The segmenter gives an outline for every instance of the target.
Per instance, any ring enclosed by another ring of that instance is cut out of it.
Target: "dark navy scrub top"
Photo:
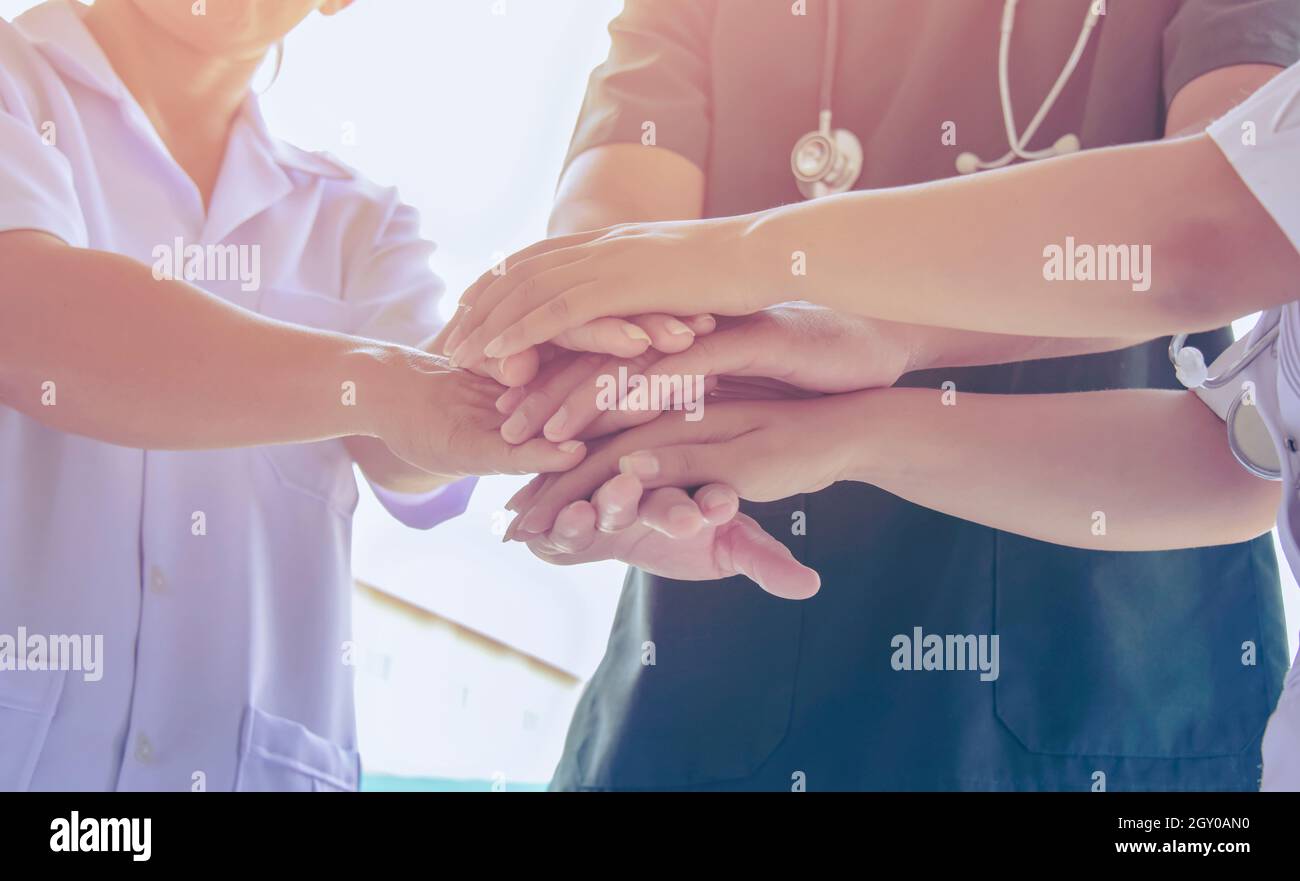
[[[867,485],[844,483],[816,494],[745,508],[824,577],[820,594],[806,602],[779,601],[744,579],[688,584],[630,571],[604,659],[578,705],[554,788],[881,789],[1252,789],[1258,787],[1261,734],[1279,693],[1289,658],[1272,540],[1166,554],[1089,552],[1037,542],[922,509]],[[593,75],[569,157],[607,142],[641,143],[644,122],[654,122],[657,146],[680,153],[707,172],[707,215],[741,214],[800,200],[788,163],[794,141],[816,126],[827,0],[806,0],[807,16],[792,15],[793,0],[626,0],[608,60]],[[888,187],[953,176],[956,155],[967,149],[991,160],[1008,150],[997,90],[997,57],[1002,0],[843,0],[834,99],[835,124],[856,132],[867,152],[860,188]],[[1072,132],[1089,148],[1161,138],[1169,102],[1187,82],[1220,67],[1251,62],[1287,66],[1300,58],[1300,0],[1111,0],[1079,68],[1031,146],[1039,149]],[[1177,387],[1163,340],[1118,353],[913,375],[903,384],[984,393],[1046,393],[1125,387]],[[1021,3],[1010,59],[1017,124],[1030,120],[1070,55],[1090,0],[1026,0]],[[977,671],[895,671],[894,638],[924,634],[999,636],[999,676],[984,682]],[[1230,338],[1225,330],[1195,343],[1216,354]],[[956,123],[957,146],[940,142],[944,123]],[[792,514],[806,514],[806,535],[792,535]]]

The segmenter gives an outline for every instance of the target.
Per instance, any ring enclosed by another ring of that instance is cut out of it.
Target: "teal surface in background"
[[[432,778],[404,777],[380,774],[362,774],[360,790],[366,792],[493,792],[493,781],[485,780],[464,780]],[[547,783],[532,783],[506,782],[504,792],[545,792]]]

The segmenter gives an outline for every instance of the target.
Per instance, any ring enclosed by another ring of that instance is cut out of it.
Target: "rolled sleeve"
[[[1166,108],[1186,85],[1201,76],[1224,67],[1247,64],[1270,64],[1286,68],[1300,60],[1300,0],[1185,0],[1165,30],[1163,42],[1165,100]]]
[[[566,161],[566,168],[580,153],[610,143],[643,143],[648,127],[653,124],[654,146],[677,152],[702,169],[706,165],[710,135],[710,47],[716,0],[627,0],[623,12],[610,23],[611,47],[607,60],[593,71]]]
[[[1208,132],[1245,184],[1295,246],[1300,250],[1300,111],[1300,64],[1296,64],[1274,78],[1249,99],[1209,127]]]
[[[57,148],[57,131],[49,127],[49,140],[41,135],[41,126],[47,124],[35,119],[16,98],[17,93],[4,71],[0,69],[0,232],[32,230],[51,234],[74,246],[86,247],[88,236],[70,164]]]

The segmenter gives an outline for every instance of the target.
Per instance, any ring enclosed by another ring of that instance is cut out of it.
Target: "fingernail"
[[[504,415],[513,413],[517,408],[527,394],[525,389],[521,388],[512,388],[500,396],[495,402],[495,406],[499,413]]]
[[[527,427],[528,420],[526,414],[520,410],[516,410],[506,421],[502,426],[501,431],[502,436],[508,441],[514,438],[522,439]]]
[[[665,325],[669,332],[674,335],[694,335],[694,331],[688,326],[677,319],[670,318],[666,320]]]
[[[629,472],[641,479],[652,479],[658,476],[660,470],[658,460],[653,454],[645,452],[638,452],[621,458],[619,463],[620,471]]]
[[[563,431],[567,417],[567,408],[562,406],[545,424],[543,430],[544,435],[550,438],[560,435]]]
[[[462,357],[467,353],[468,340],[458,344],[449,357],[450,364],[454,367],[460,367],[462,364]]]
[[[496,358],[501,356],[505,348],[504,342],[501,337],[497,337],[490,342],[483,350],[484,355],[489,358]]]
[[[633,324],[624,324],[623,329],[626,335],[633,340],[638,342],[651,343],[651,339],[647,333],[638,326]]]
[[[523,487],[519,490],[509,499],[504,507],[507,510],[518,513],[521,501],[530,490],[531,484]]]
[[[618,530],[618,523],[616,515],[622,512],[623,506],[613,504],[603,506],[598,523],[598,529],[602,532],[613,532]]]
[[[693,524],[698,516],[698,510],[692,505],[683,504],[672,507],[669,511],[667,516],[670,523],[681,527],[685,527]]]
[[[729,501],[726,493],[721,490],[714,489],[701,493],[697,500],[701,509],[707,512],[724,508],[728,505]]]
[[[533,509],[523,518],[520,524],[520,528],[526,531],[539,533],[546,529],[548,525],[544,512],[540,509]]]
[[[504,533],[502,540],[502,543],[508,543],[514,536],[518,530],[520,525],[520,518],[517,517],[511,521]]]
[[[711,315],[703,315],[693,319],[697,332],[704,333],[712,332],[716,327],[716,319]]]
[[[583,442],[575,440],[570,440],[558,445],[558,449],[562,452],[567,454],[571,454],[579,452],[586,446]]]
[[[581,527],[573,523],[556,523],[556,531],[562,536],[568,538],[574,538],[579,536],[582,532]]]

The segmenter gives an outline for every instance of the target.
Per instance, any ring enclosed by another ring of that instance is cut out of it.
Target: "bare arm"
[[[624,223],[693,219],[703,215],[705,174],[688,159],[668,149],[623,143],[604,145],[584,152],[575,159],[562,177],[549,223],[549,235],[556,236],[604,228]]]
[[[577,157],[562,178],[550,220],[549,235],[559,236],[628,223],[694,219],[702,217],[706,182],[703,172],[686,158],[666,149],[635,144],[611,144],[589,150]],[[889,327],[907,346],[912,355],[911,369],[945,366],[974,366],[1091,353],[1126,347],[1144,341],[1133,337],[1090,339],[1032,338],[1019,335],[984,333],[896,323]]]
[[[1210,546],[1246,540],[1269,529],[1279,500],[1279,486],[1252,476],[1233,459],[1225,441],[1223,423],[1190,392],[1129,390],[1054,395],[1006,396],[959,393],[955,399],[929,389],[882,389],[806,400],[708,404],[704,419],[693,423],[672,412],[612,439],[571,472],[555,476],[520,510],[524,532],[544,532],[567,503],[587,496],[621,470],[652,488],[724,483],[752,501],[772,501],[848,479],[873,484],[915,503],[988,526],[1050,542],[1094,550],[1133,551]]]
[[[239,308],[181,281],[156,281],[147,266],[119,255],[74,248],[40,232],[0,233],[0,264],[7,270],[0,291],[0,400],[51,427],[122,445],[161,449],[191,449],[283,443],[378,432],[371,408],[342,406],[342,382],[361,382],[376,373],[387,353],[375,344],[277,322]]]
[[[1227,447],[1223,423],[1189,391],[1127,390],[1060,395],[1014,396],[960,394],[954,406],[944,406],[932,391],[893,389],[869,394],[858,424],[865,440],[850,474],[918,504],[992,527],[1059,544],[1095,550],[1140,551],[1220,545],[1251,539],[1272,527],[1279,501],[1280,485],[1252,476],[1235,461]]]
[[[1207,135],[1103,149],[956,179],[884,191],[860,192],[764,211],[750,216],[667,224],[638,224],[529,249],[529,259],[512,278],[492,289],[491,303],[466,330],[466,365],[487,356],[503,357],[601,316],[631,314],[651,307],[673,312],[696,308],[733,316],[797,298],[883,320],[990,333],[1083,339],[1144,338],[1219,328],[1235,318],[1291,299],[1300,255]],[[1171,130],[1198,116],[1190,102],[1210,86],[1207,75],[1183,91],[1191,96],[1174,108]],[[1236,98],[1250,71],[1237,71],[1226,80],[1225,98]],[[1094,279],[1080,280],[1073,269],[1091,255]],[[804,273],[791,272],[796,255],[807,263]]]
[[[1043,337],[975,332],[925,325],[897,325],[909,335],[916,367],[960,367],[1093,353],[1137,345],[1150,337],[1129,334],[1121,337],[1081,338]],[[1271,65],[1243,64],[1219,69],[1199,77],[1180,90],[1171,103],[1165,126],[1166,139],[1178,138],[1198,132],[1245,99],[1275,76],[1280,69]]]
[[[313,441],[355,435],[382,439],[402,460],[444,477],[501,471],[551,470],[581,460],[581,450],[565,453],[548,444],[511,448],[495,435],[501,421],[490,405],[499,387],[492,381],[452,371],[439,359],[416,350],[283,323],[240,308],[183,282],[155,280],[148,266],[118,255],[75,248],[41,232],[0,233],[0,264],[6,271],[0,286],[0,402],[52,428],[126,446],[157,449],[191,450]]]
[[[1177,141],[1100,150],[939,184],[825,201],[814,216],[805,205],[761,215],[752,226],[749,250],[757,264],[770,263],[795,242],[817,241],[817,258],[824,267],[817,290],[803,293],[828,306],[892,320],[1031,335],[1102,337],[1130,333],[1151,338],[1180,330],[1208,330],[1294,298],[1293,280],[1300,271],[1300,256],[1206,135]],[[1070,241],[1087,245],[1147,249],[1150,288],[1142,291],[1133,277],[1105,280],[1045,280],[1047,249]],[[798,279],[768,290],[768,297],[783,298],[805,287]],[[847,282],[851,265],[870,267],[865,284]],[[1007,206],[990,222],[990,206]],[[770,281],[775,266],[757,270]]]

